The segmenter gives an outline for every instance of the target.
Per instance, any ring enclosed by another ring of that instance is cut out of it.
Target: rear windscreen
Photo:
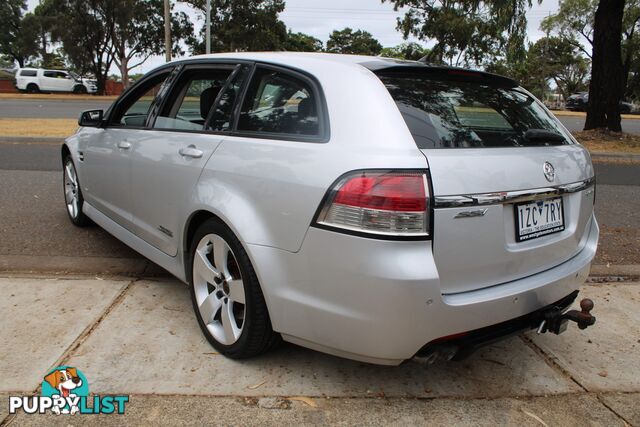
[[[485,80],[439,79],[433,75],[406,74],[396,73],[387,75],[382,74],[378,76],[386,86],[398,107],[419,148],[466,148],[543,146],[571,144],[572,140],[554,116],[522,88],[495,85]]]

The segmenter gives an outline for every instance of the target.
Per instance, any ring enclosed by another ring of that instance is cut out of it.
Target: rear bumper
[[[588,227],[588,235],[580,252],[569,260],[553,268],[521,279],[474,291],[443,296],[430,242],[391,242],[356,237],[310,227],[300,252],[293,253],[265,246],[248,245],[248,249],[262,285],[274,328],[288,341],[339,356],[379,364],[395,365],[413,356],[427,344],[439,338],[502,323],[528,314],[561,300],[574,292],[586,280],[597,246],[599,228],[593,216]]]

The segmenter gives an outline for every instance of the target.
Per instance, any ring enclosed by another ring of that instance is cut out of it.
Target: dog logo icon
[[[79,411],[78,405],[81,397],[89,394],[88,382],[84,376],[77,368],[65,366],[59,366],[46,375],[42,384],[42,395],[51,397],[56,404],[50,409],[57,414],[69,414],[73,415]]]

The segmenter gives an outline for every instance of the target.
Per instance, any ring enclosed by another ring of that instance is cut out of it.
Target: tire
[[[83,85],[76,85],[74,88],[73,93],[76,94],[86,94],[87,92],[87,90],[85,86]]]
[[[241,359],[257,356],[273,349],[281,340],[281,336],[273,331],[267,308],[259,282],[246,252],[232,231],[222,222],[213,218],[204,222],[197,230],[191,243],[187,267],[187,274],[194,311],[202,332],[213,347],[222,354],[233,359]]]
[[[27,85],[26,90],[27,93],[39,93],[40,91],[40,90],[37,84],[33,83],[31,83]]]
[[[75,166],[71,157],[69,155],[64,158],[63,165],[63,191],[67,213],[72,223],[80,228],[91,224],[91,220],[85,215],[82,209],[83,207],[84,201]]]

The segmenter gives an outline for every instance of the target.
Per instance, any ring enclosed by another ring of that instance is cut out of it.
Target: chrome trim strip
[[[582,181],[557,186],[540,188],[531,190],[523,190],[463,195],[441,196],[434,196],[434,208],[443,208],[477,206],[508,203],[516,203],[541,199],[564,194],[579,192],[591,187],[595,184],[595,177],[590,178]]]

